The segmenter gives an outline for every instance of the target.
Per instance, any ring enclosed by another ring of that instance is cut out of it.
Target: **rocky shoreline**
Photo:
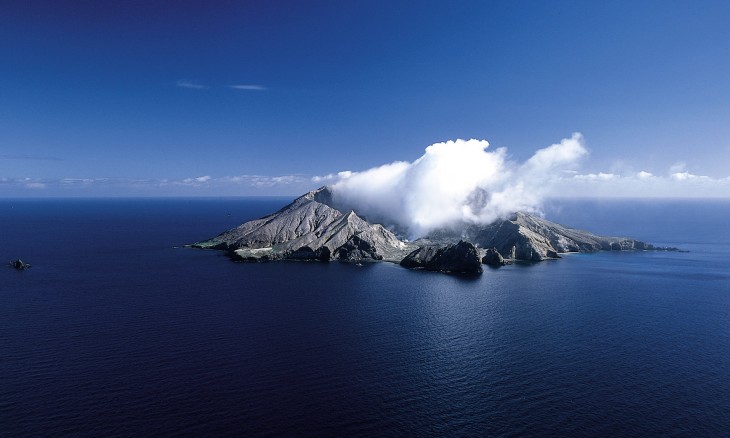
[[[355,263],[383,261],[398,263],[405,268],[465,274],[481,274],[483,264],[496,267],[518,261],[533,262],[560,258],[560,254],[574,252],[656,250],[677,252],[677,248],[659,247],[630,238],[600,236],[551,222],[535,215],[519,212],[485,226],[465,225],[454,230],[437,230],[427,237],[412,241],[403,240],[381,224],[371,224],[354,211],[337,210],[330,188],[323,187],[302,196],[275,213],[243,224],[210,239],[188,245],[195,248],[223,250],[232,260],[242,262],[259,262],[285,260],[312,261],[324,262],[334,260]]]

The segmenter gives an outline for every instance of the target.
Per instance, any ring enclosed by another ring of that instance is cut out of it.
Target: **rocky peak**
[[[314,201],[333,207],[333,194],[331,190],[328,186],[323,186],[319,188],[311,191],[297,199],[305,199],[310,201]]]
[[[329,188],[323,187],[303,195],[275,213],[240,225],[211,239],[190,245],[201,248],[224,249],[236,254],[238,259],[249,260],[269,260],[293,258],[298,259],[312,259],[311,252],[318,254],[317,259],[321,259],[323,254],[342,254],[337,250],[348,243],[361,254],[356,257],[399,261],[412,249],[381,225],[368,223],[353,211],[343,213],[324,202],[331,202],[332,194]],[[358,241],[350,241],[356,235]]]

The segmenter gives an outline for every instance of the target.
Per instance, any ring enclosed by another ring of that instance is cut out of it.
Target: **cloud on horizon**
[[[216,177],[203,175],[201,176],[178,179],[92,178],[0,178],[0,196],[48,195],[92,196],[121,195],[163,196],[176,195],[234,196],[278,193],[282,195],[292,195],[310,190],[312,185],[311,178],[301,175],[279,175],[275,176],[257,175],[243,175]]]
[[[649,198],[653,197],[670,198],[684,197],[688,198],[707,197],[726,198],[730,197],[730,176],[722,178],[694,174],[686,171],[677,172],[677,167],[673,164],[666,175],[658,175],[645,171],[621,174],[605,172],[580,174],[564,177],[556,184],[556,192],[562,197],[612,197],[616,198],[639,197]]]
[[[665,172],[633,171],[630,166],[611,170],[579,171],[579,164],[587,153],[580,133],[570,138],[538,151],[527,161],[519,163],[510,159],[505,148],[490,150],[485,140],[458,140],[430,145],[422,157],[412,162],[396,162],[363,171],[345,171],[315,176],[302,174],[268,175],[253,174],[218,176],[205,174],[177,179],[91,178],[48,178],[0,177],[0,197],[34,196],[241,196],[266,195],[297,196],[322,185],[331,185],[354,199],[373,205],[368,212],[373,216],[386,216],[389,211],[413,215],[413,220],[423,227],[455,217],[473,221],[487,220],[492,215],[515,209],[539,210],[542,202],[550,198],[679,198],[730,198],[730,176],[717,177],[691,172],[685,162],[673,163]],[[56,157],[2,154],[0,159],[17,160],[58,160]]]

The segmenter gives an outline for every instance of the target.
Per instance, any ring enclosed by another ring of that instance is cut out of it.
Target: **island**
[[[9,261],[8,266],[15,269],[19,271],[23,271],[28,269],[32,267],[29,263],[27,263],[20,259]]]
[[[344,210],[335,203],[331,189],[326,186],[307,193],[273,214],[247,222],[207,240],[187,245],[195,248],[223,250],[235,261],[252,262],[287,260],[329,261],[334,260],[356,263],[383,261],[397,263],[407,268],[463,274],[479,274],[483,272],[483,265],[496,266],[518,262],[537,262],[560,258],[560,254],[576,252],[656,250],[678,250],[674,248],[659,247],[630,238],[601,236],[555,223],[533,214],[518,212],[487,225],[464,224],[457,228],[435,230],[428,236],[409,241],[384,225],[370,222],[352,210]]]

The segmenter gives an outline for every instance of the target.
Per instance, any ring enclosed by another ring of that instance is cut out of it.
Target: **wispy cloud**
[[[237,186],[244,186],[252,188],[267,188],[309,182],[309,178],[302,175],[280,175],[276,176],[256,175],[241,175],[217,177],[216,178],[206,175],[205,176],[191,177],[178,180],[161,180],[159,185],[176,185],[196,187],[214,187]]]
[[[675,163],[670,167],[670,172],[673,173],[677,173],[684,172],[686,169],[687,165],[684,161],[679,161]]]
[[[181,88],[194,89],[198,90],[207,89],[208,87],[194,81],[183,79],[179,79],[181,80],[176,81],[176,86]]]
[[[151,196],[190,195],[222,196],[227,195],[295,195],[314,188],[310,176],[292,174],[282,175],[245,175],[215,177],[208,175],[175,179],[92,178],[16,178],[0,177],[0,196],[32,196],[41,194],[45,196],[105,196],[109,194],[126,196],[133,195]]]
[[[175,181],[172,183],[182,184],[180,185],[199,186],[207,183],[213,178],[206,174],[205,176],[193,177],[186,178],[179,181]]]
[[[176,81],[176,86],[180,88],[192,89],[197,90],[205,90],[210,88],[209,86],[198,82],[193,80],[185,79],[181,79]],[[232,85],[227,85],[226,87],[236,90],[247,91],[267,91],[268,87],[262,85],[256,84],[234,84]]]
[[[0,159],[17,160],[21,160],[44,161],[62,161],[62,159],[54,156],[34,155],[20,155],[4,154],[0,154]]]
[[[240,85],[230,85],[227,87],[238,90],[259,91],[265,91],[269,89],[265,86],[253,84],[242,84]]]
[[[279,186],[297,185],[309,182],[308,178],[302,175],[284,175],[276,176],[254,175],[239,175],[237,176],[228,176],[220,178],[216,182],[224,184],[231,184],[242,185],[257,188],[269,188]]]
[[[666,175],[656,175],[644,170],[634,173],[625,173],[621,174],[600,172],[596,173],[578,174],[562,178],[559,182],[555,191],[558,196],[602,197],[730,197],[730,177],[715,177],[694,174],[686,171],[677,172],[678,167],[675,163]]]
[[[342,171],[337,173],[331,173],[326,175],[320,176],[314,176],[310,179],[316,183],[327,183],[349,178],[353,175],[353,171]]]

